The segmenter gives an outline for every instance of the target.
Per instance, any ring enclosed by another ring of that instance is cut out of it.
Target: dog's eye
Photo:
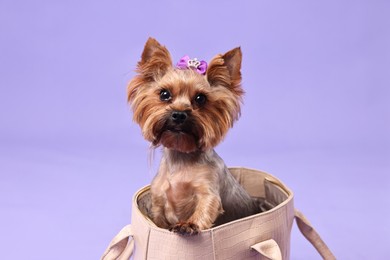
[[[161,90],[160,95],[160,100],[165,101],[167,101],[171,99],[171,93],[169,91],[165,90]]]
[[[203,105],[205,104],[207,99],[205,95],[203,94],[198,94],[195,98],[195,102],[199,105]]]

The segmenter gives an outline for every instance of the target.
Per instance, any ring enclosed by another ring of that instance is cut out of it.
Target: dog
[[[240,115],[240,108],[244,92],[241,86],[241,67],[242,53],[239,46],[221,55],[216,56],[208,63],[184,56],[174,67],[169,50],[153,38],[148,38],[136,70],[136,75],[130,82],[127,89],[129,102],[133,111],[133,120],[140,125],[143,136],[154,147],[163,146],[163,153],[158,171],[151,184],[151,218],[157,226],[184,235],[193,235],[203,230],[240,218],[258,213],[260,209],[255,199],[251,198],[231,174],[223,161],[214,150],[215,146],[221,142]]]

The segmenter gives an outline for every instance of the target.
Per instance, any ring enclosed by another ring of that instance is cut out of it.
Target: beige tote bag
[[[276,178],[262,171],[244,168],[230,168],[231,172],[252,197],[262,198],[264,207],[268,210],[261,213],[237,220],[203,231],[194,236],[182,236],[156,226],[149,217],[150,201],[150,186],[146,186],[135,194],[132,203],[132,224],[126,226],[115,236],[102,256],[102,260],[111,260],[115,259],[126,260],[133,256],[134,260],[149,259],[182,259],[186,260],[199,259],[203,260],[238,259],[289,259],[290,251],[290,233],[295,218],[299,229],[324,259],[336,259],[315,230],[301,213],[293,208],[293,192]]]

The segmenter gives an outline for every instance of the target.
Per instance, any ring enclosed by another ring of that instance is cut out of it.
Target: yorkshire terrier
[[[153,147],[163,146],[163,154],[157,175],[153,179],[151,186],[152,205],[151,210],[152,219],[157,226],[185,235],[192,235],[216,225],[258,213],[260,208],[256,200],[251,198],[231,174],[222,160],[213,149],[224,137],[235,121],[239,118],[241,99],[244,92],[241,86],[241,67],[242,53],[239,47],[231,50],[224,54],[215,56],[208,65],[205,61],[199,61],[185,56],[174,67],[169,51],[153,38],[148,38],[136,70],[137,74],[128,84],[128,100],[133,110],[133,120],[140,125],[144,138],[152,143]]]

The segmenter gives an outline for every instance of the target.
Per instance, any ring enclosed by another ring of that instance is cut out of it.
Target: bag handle
[[[274,260],[282,260],[282,256],[281,251],[276,241],[272,239],[269,239],[251,246],[251,248],[255,250],[263,256],[269,259]]]
[[[335,257],[327,246],[313,227],[302,213],[295,208],[295,219],[298,227],[301,232],[304,236],[315,248],[322,257],[323,259],[328,260],[335,260]],[[281,251],[276,241],[272,239],[264,241],[250,247],[255,250],[263,256],[269,259],[274,260],[282,260],[282,256]]]
[[[323,259],[328,260],[333,260],[337,259],[335,257],[328,247],[310,223],[302,213],[296,209],[295,210],[295,219],[298,227],[301,232],[304,236],[315,248],[322,257]]]
[[[131,227],[131,225],[127,225],[113,238],[108,247],[101,258],[101,260],[128,260],[133,253],[134,248],[133,231]]]

